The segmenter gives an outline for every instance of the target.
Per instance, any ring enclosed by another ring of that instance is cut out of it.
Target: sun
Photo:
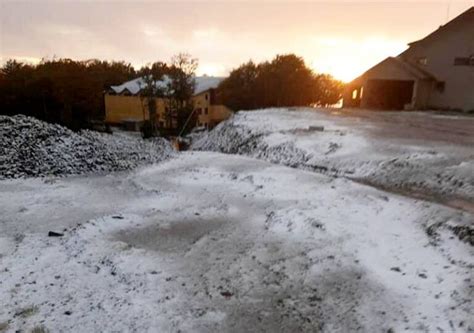
[[[333,37],[317,38],[311,49],[312,54],[318,55],[311,57],[311,67],[318,73],[327,73],[344,82],[350,82],[362,74],[367,70],[384,59],[389,56],[395,56],[404,50],[406,46],[405,42],[378,36],[374,36],[361,39],[341,38]]]
[[[346,63],[344,64],[338,63],[336,64],[329,64],[324,72],[331,74],[336,79],[346,83],[350,82],[363,73],[364,69],[360,64],[354,63]]]
[[[316,65],[311,66],[314,71],[318,73],[323,73],[332,75],[336,79],[346,83],[353,80],[364,72],[368,68],[364,68],[364,64],[359,63],[353,59],[351,61],[347,59],[342,59],[344,58],[335,56],[329,58],[323,59],[319,59]]]

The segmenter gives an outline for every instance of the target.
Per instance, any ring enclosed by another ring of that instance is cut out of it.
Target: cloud
[[[187,52],[198,58],[201,64],[200,71],[225,72],[250,59],[260,61],[272,58],[275,54],[293,52],[305,57],[308,63],[321,70],[337,71],[340,63],[352,63],[360,68],[371,65],[379,58],[395,52],[399,45],[421,38],[445,21],[446,7],[439,3],[399,2],[395,3],[338,1],[328,2],[271,2],[265,1],[251,2],[195,2],[101,1],[97,2],[75,1],[66,2],[54,1],[7,2],[0,0],[0,55],[3,59],[15,56],[37,58],[57,56],[78,59],[98,58],[112,60],[125,60],[137,66],[156,61],[166,61],[177,52]],[[455,15],[468,7],[469,3],[453,3],[451,14]]]

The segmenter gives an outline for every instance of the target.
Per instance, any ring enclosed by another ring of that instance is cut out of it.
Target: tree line
[[[144,123],[142,130],[145,137],[157,136],[159,133],[173,136],[180,135],[182,131],[189,132],[194,126],[197,119],[197,115],[193,114],[194,107],[192,101],[195,89],[195,73],[198,66],[198,60],[185,53],[181,53],[172,57],[170,63],[157,62],[144,67],[140,71],[140,75],[143,79],[144,83],[139,94],[143,105],[145,105],[150,119]],[[164,128],[158,128],[158,114],[156,108],[156,99],[163,98],[166,106],[163,120],[165,125]],[[155,84],[159,81],[166,83],[164,84]]]
[[[219,86],[219,94],[221,101],[234,110],[246,110],[271,107],[313,106],[328,106],[336,104],[342,97],[344,84],[327,74],[317,74],[307,67],[303,59],[293,54],[278,55],[271,61],[267,61],[257,64],[250,61],[231,71],[230,75]]]
[[[156,131],[156,113],[154,99],[159,98],[166,98],[167,104],[167,113],[165,117],[167,122],[174,122],[180,129],[192,111],[192,104],[190,100],[194,91],[194,79],[198,61],[187,54],[179,54],[171,58],[169,63],[159,61],[142,67],[138,71],[129,63],[123,62],[94,60],[80,61],[65,59],[44,60],[36,65],[22,63],[12,59],[7,61],[0,69],[0,113],[5,115],[24,114],[49,122],[61,124],[75,130],[90,127],[92,121],[105,119],[104,93],[110,86],[118,85],[141,76],[145,81],[139,96],[146,105],[151,121],[146,124],[148,135],[154,135]],[[155,85],[156,81],[162,80],[165,74],[168,78],[168,83],[165,88]]]
[[[179,54],[171,59],[170,63],[160,62],[152,63],[137,70],[129,63],[121,61],[104,61],[98,60],[76,61],[69,59],[42,60],[38,65],[25,64],[14,60],[8,60],[0,69],[0,114],[12,115],[22,113],[39,119],[64,125],[75,130],[88,127],[91,121],[104,119],[105,112],[103,93],[110,87],[138,77],[143,77],[145,82],[140,95],[148,107],[150,119],[156,119],[153,100],[162,97],[166,98],[168,104],[165,122],[175,122],[180,129],[192,113],[192,104],[191,100],[194,90],[194,78],[197,65],[197,60],[186,54]],[[234,110],[246,110],[270,107],[308,106],[314,105],[325,106],[337,103],[342,95],[343,84],[326,74],[317,74],[307,67],[301,57],[292,54],[276,56],[273,60],[256,64],[250,61],[233,70],[217,89],[217,100]],[[166,90],[157,88],[154,83],[162,78],[164,74],[171,78]],[[149,132],[156,133],[156,121],[149,121]]]
[[[31,65],[11,60],[7,61],[0,70],[0,112],[7,115],[22,114],[33,116],[39,119],[64,125],[74,129],[85,128],[90,120],[103,118],[104,108],[103,91],[112,85],[120,84],[135,77],[139,74],[129,63],[121,62],[112,62],[96,60],[76,61],[69,59],[57,59],[55,60],[45,60],[36,65]]]

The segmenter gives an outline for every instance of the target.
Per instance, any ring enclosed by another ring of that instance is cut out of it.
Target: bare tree
[[[148,122],[145,121],[143,131],[144,136],[156,136],[158,133],[158,116],[156,104],[157,98],[163,97],[165,94],[164,88],[159,83],[163,78],[167,71],[167,65],[163,63],[159,62],[143,68],[140,71],[142,75],[143,84],[140,88],[140,97],[142,100],[142,105],[145,105],[148,112],[149,118]]]
[[[193,111],[192,97],[194,94],[196,82],[195,81],[195,73],[198,66],[198,60],[185,53],[181,53],[172,57],[168,73],[169,79],[166,90],[167,110],[165,114],[168,126],[172,126],[173,119],[176,119],[177,130],[180,131],[185,124],[187,119],[190,117]],[[188,125],[192,127],[193,123]]]

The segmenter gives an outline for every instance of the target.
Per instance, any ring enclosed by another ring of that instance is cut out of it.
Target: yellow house
[[[197,127],[204,127],[208,129],[212,128],[222,121],[228,119],[232,115],[232,111],[227,107],[218,101],[215,90],[216,89],[212,88],[197,94],[193,97],[194,109],[197,115]]]
[[[116,86],[111,86],[104,96],[105,110],[105,122],[111,125],[122,126],[130,130],[139,130],[140,127],[144,120],[148,120],[147,102],[146,98],[141,97],[139,93],[145,84],[142,78],[138,78]],[[215,89],[223,79],[219,77],[202,76],[196,78],[195,94],[192,98],[195,112],[197,116],[197,125],[208,128],[212,128],[220,122],[230,117],[232,111],[224,105],[218,103],[216,96]],[[165,121],[168,110],[164,97],[155,99],[157,114],[158,128],[176,128],[177,125],[175,120],[170,124]],[[165,85],[165,81],[158,81],[157,85]]]

